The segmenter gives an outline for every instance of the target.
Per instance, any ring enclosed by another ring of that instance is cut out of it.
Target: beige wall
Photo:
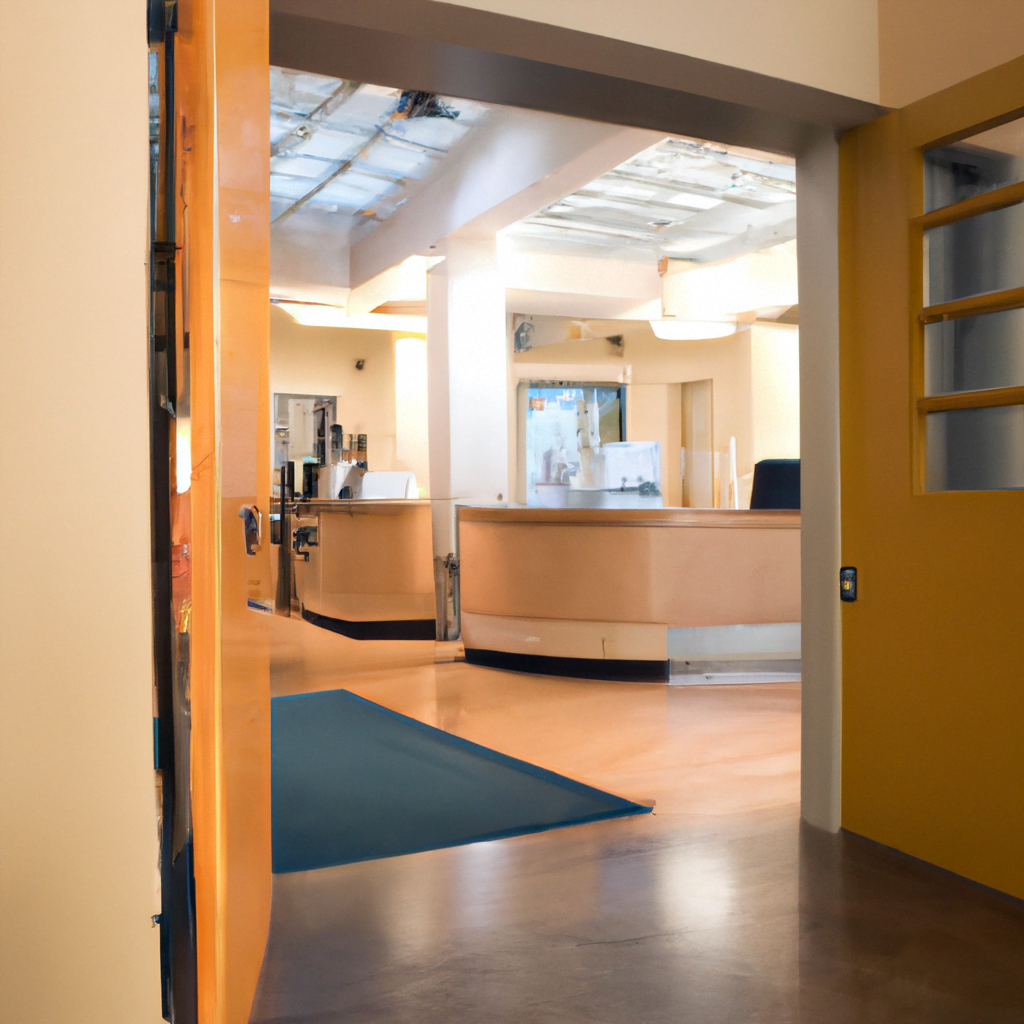
[[[714,450],[727,452],[730,437],[736,437],[740,506],[748,506],[754,463],[765,458],[798,458],[800,454],[799,421],[799,334],[795,327],[758,324],[729,338],[700,342],[665,341],[657,338],[644,321],[591,321],[595,334],[624,333],[624,345],[620,357],[604,339],[560,343],[538,347],[515,356],[516,374],[544,376],[541,366],[578,367],[578,379],[605,379],[600,375],[587,377],[586,368],[591,365],[605,373],[616,362],[630,371],[627,393],[627,439],[636,441],[653,440],[661,442],[663,491],[666,505],[680,505],[681,382],[712,379]],[[721,470],[727,473],[727,463],[723,460]]]
[[[612,0],[448,0],[458,4],[634,42],[744,68],[869,101],[878,102],[877,0],[643,0],[639,3]],[[988,0],[960,3],[971,10]],[[950,6],[957,0],[944,0],[943,6]]]
[[[623,333],[625,343],[619,358],[605,340],[575,341],[543,346],[515,355],[517,374],[543,374],[542,365],[577,366],[582,381],[587,365],[604,368],[617,362],[630,369],[630,383],[627,390],[627,439],[632,440],[656,440],[662,443],[662,467],[666,504],[678,504],[679,452],[681,432],[680,382],[711,379],[713,383],[713,425],[715,450],[727,449],[731,435],[736,437],[738,476],[752,475],[754,460],[754,427],[751,391],[751,331],[742,331],[729,338],[702,342],[663,341],[655,337],[646,323],[633,321],[591,321],[595,333]]]
[[[674,507],[680,506],[682,501],[681,454],[682,440],[682,390],[681,383],[653,384],[630,384],[627,388],[626,415],[626,439],[631,440],[656,440],[660,443],[662,492],[664,505]]]
[[[887,106],[902,106],[1021,55],[1024,51],[1024,2],[1016,0],[878,0],[880,101]]]
[[[7,3],[0,5],[0,123],[5,144],[0,160],[0,415],[3,543],[0,547],[0,858],[3,864],[0,918],[0,980],[4,1020],[14,1024],[155,1024],[160,1018],[158,932],[149,919],[158,911],[156,798],[153,765],[147,389],[146,247],[148,130],[145,5],[135,0],[96,0],[87,4]],[[26,110],[61,112],[46,130],[33,132],[32,158],[10,140],[24,138]]]
[[[395,370],[394,336],[389,332],[301,326],[280,309],[271,308],[270,384],[272,393],[284,392],[338,396],[338,418],[346,433],[365,433],[368,437],[370,470],[410,470],[416,472],[418,486],[427,487],[426,467],[399,458],[396,451]],[[355,369],[356,359],[365,359],[364,370]]]
[[[795,326],[755,324],[751,330],[751,388],[753,435],[753,463],[770,458],[800,458],[800,399],[799,332]]]

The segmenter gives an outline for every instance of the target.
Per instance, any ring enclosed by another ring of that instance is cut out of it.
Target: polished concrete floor
[[[297,621],[275,620],[274,693],[280,694],[342,686],[400,712],[632,798],[656,802],[654,814],[487,843],[276,877],[270,942],[253,1020],[262,1024],[552,1022],[591,1024],[776,1024],[889,1024],[1021,1024],[1024,1020],[1024,906],[850,835],[833,836],[799,825],[799,685],[674,687],[530,677],[435,660],[432,644],[358,644]]]

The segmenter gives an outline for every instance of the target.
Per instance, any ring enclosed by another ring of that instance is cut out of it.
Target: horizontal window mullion
[[[930,413],[966,409],[992,408],[1019,405],[1024,405],[1024,386],[1018,386],[977,391],[961,392],[920,398],[917,403],[918,411],[922,413]]]
[[[925,307],[919,315],[920,323],[926,324],[1024,307],[1024,286],[1002,291],[985,293]]]
[[[1024,181],[1005,186],[935,210],[912,219],[912,223],[926,230],[946,225],[985,213],[1001,209],[1024,202]]]

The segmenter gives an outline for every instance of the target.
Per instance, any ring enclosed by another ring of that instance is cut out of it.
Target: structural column
[[[800,304],[799,362],[800,368],[800,398],[802,613],[802,730],[801,815],[814,826],[837,832],[841,822],[841,756],[842,640],[838,586],[840,559],[839,373],[839,195],[839,149],[833,133],[823,131],[808,139],[797,160],[797,188],[800,229],[798,257]]]
[[[446,258],[428,274],[428,386],[430,491],[434,506],[434,550],[438,589],[439,637],[453,636],[450,559],[455,553],[455,505],[502,502],[508,498],[509,452],[506,315],[504,288],[499,271],[496,238],[483,239],[448,239],[439,249]]]

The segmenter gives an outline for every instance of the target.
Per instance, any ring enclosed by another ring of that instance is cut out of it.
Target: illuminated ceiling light
[[[416,334],[425,334],[427,329],[427,317],[414,315],[366,313],[355,315],[348,315],[343,307],[321,304],[278,301],[274,303],[298,323],[307,326],[404,332]]]
[[[656,337],[663,340],[680,341],[709,340],[731,336],[741,329],[746,329],[749,325],[738,326],[734,320],[705,320],[701,321],[664,319],[650,321],[650,326]]]

